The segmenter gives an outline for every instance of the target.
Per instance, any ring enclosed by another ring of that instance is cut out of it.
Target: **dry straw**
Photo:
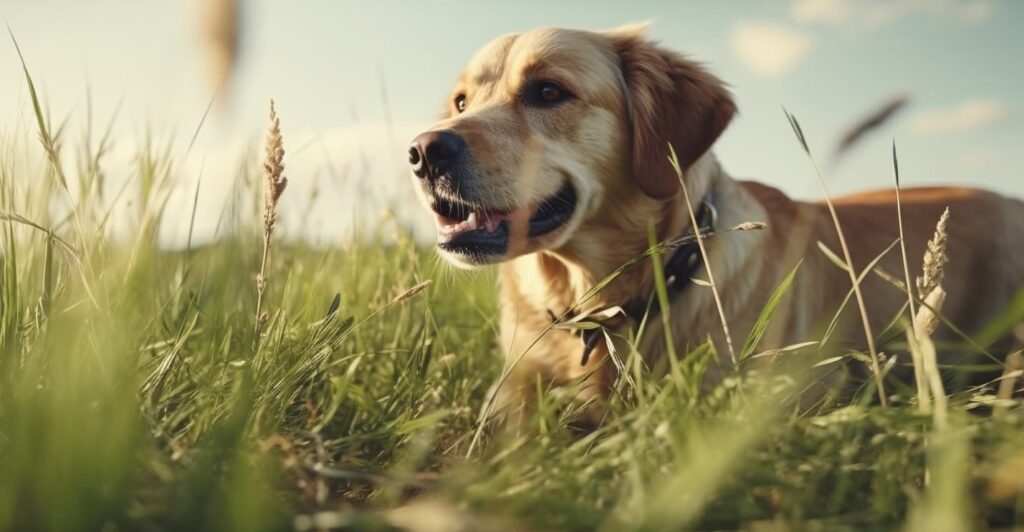
[[[268,320],[268,316],[262,309],[267,280],[266,272],[269,260],[271,247],[271,241],[277,219],[277,209],[279,200],[287,185],[287,179],[282,175],[284,170],[283,158],[284,156],[283,139],[280,129],[280,122],[276,110],[275,101],[270,99],[270,123],[266,138],[264,162],[263,166],[264,172],[263,250],[260,268],[256,281],[257,287],[257,301],[255,331],[257,341]]]

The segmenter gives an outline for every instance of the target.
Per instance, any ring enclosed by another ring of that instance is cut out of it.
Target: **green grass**
[[[169,192],[182,185],[175,169],[182,153],[145,142],[134,186],[137,236],[118,240],[106,236],[107,214],[99,197],[104,141],[90,148],[70,172],[64,168],[62,133],[36,103],[37,130],[7,132],[0,150],[0,530],[243,530],[346,527],[370,529],[433,523],[445,529],[674,529],[687,528],[832,529],[858,527],[937,530],[1024,524],[1024,419],[1016,401],[992,416],[992,389],[970,390],[949,397],[949,428],[937,432],[915,404],[915,390],[888,381],[893,407],[875,407],[869,381],[852,396],[810,413],[797,411],[789,400],[806,380],[805,372],[769,376],[749,365],[713,390],[700,389],[702,370],[716,355],[704,345],[674,364],[648,369],[633,352],[622,354],[628,375],[609,402],[611,416],[601,429],[584,435],[571,430],[571,390],[538,390],[538,410],[518,432],[485,431],[482,444],[467,456],[490,385],[500,376],[502,353],[496,341],[494,274],[454,275],[398,227],[385,227],[333,249],[275,241],[264,308],[271,318],[261,339],[254,338],[255,278],[262,252],[255,189],[238,186],[218,241],[192,249],[168,252],[155,243]],[[410,297],[399,296],[426,281],[434,282]],[[755,346],[743,341],[745,359]]]

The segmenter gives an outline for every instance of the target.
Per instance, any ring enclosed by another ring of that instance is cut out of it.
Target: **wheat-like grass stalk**
[[[950,213],[947,207],[938,221],[936,229],[932,239],[928,243],[924,257],[923,272],[922,276],[917,278],[917,286],[919,298],[926,299],[936,287],[940,286],[942,280],[944,267],[948,260],[945,250],[947,241],[947,233],[946,228]]]
[[[866,306],[852,259],[837,212],[828,192],[824,179],[815,159],[812,154],[797,120],[787,110],[783,109],[797,138],[805,152],[811,164],[821,189],[826,204],[831,216],[844,257],[846,265],[861,318],[871,362],[871,366],[880,403],[883,407],[888,405],[888,400],[885,391],[883,377],[875,344],[874,336],[867,313]]]
[[[930,336],[937,326],[939,321],[936,313],[940,310],[946,294],[941,285],[945,267],[948,262],[946,250],[947,238],[947,225],[949,218],[949,209],[946,208],[938,221],[932,238],[928,243],[923,259],[922,274],[916,281],[918,292],[924,304],[915,315],[914,322],[914,330],[915,334]]]
[[[938,365],[935,347],[931,337],[940,321],[938,315],[947,295],[941,284],[944,268],[948,261],[946,250],[946,227],[949,216],[948,207],[939,219],[933,237],[929,242],[924,258],[923,275],[917,279],[917,285],[922,294],[922,304],[915,315],[912,330],[908,331],[911,347],[911,354],[915,361],[915,373],[919,368],[922,373],[915,375],[922,410],[928,411],[930,402],[934,404],[934,417],[936,428],[941,431],[946,425],[947,400]]]
[[[284,168],[283,159],[284,155],[283,138],[274,100],[270,99],[270,122],[266,138],[263,168],[264,178],[263,250],[260,268],[256,281],[257,291],[257,303],[255,319],[255,336],[257,343],[263,329],[269,318],[263,310],[263,299],[267,283],[266,271],[270,256],[272,236],[276,225],[278,202],[286,187],[288,181],[283,175]]]

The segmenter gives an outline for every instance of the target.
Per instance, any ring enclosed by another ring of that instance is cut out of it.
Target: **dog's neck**
[[[502,276],[516,276],[515,286],[522,296],[538,310],[558,314],[575,305],[597,284],[625,263],[649,248],[649,231],[652,225],[657,240],[662,241],[682,234],[691,227],[689,208],[682,192],[667,200],[655,200],[637,192],[625,195],[611,190],[599,213],[586,222],[563,248],[520,257],[504,266]],[[584,311],[625,304],[638,294],[648,292],[653,278],[651,262],[645,261],[631,267],[578,309]],[[693,208],[698,210],[701,200],[712,190],[725,191],[737,185],[723,172],[713,153],[709,152],[687,169],[685,180]]]

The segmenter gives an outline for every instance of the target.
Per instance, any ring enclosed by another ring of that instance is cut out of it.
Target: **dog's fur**
[[[669,142],[677,151],[690,195],[696,202],[712,189],[722,228],[748,221],[767,221],[767,230],[723,234],[705,242],[734,342],[743,342],[774,288],[802,260],[796,280],[760,346],[763,350],[816,339],[851,288],[850,278],[818,250],[818,241],[839,252],[836,230],[824,204],[796,202],[768,185],[733,180],[709,149],[728,124],[736,109],[724,85],[700,66],[647,40],[643,27],[631,26],[601,33],[547,28],[501,37],[483,48],[471,61],[451,95],[466,95],[464,113],[450,103],[446,118],[432,130],[450,130],[464,138],[472,157],[460,182],[447,188],[428,186],[415,177],[415,187],[428,204],[431,195],[456,194],[466,201],[492,207],[521,210],[550,196],[568,179],[579,195],[577,210],[563,228],[538,238],[527,238],[517,217],[506,254],[484,260],[449,255],[454,263],[468,267],[483,262],[501,262],[501,347],[513,361],[529,348],[501,392],[506,405],[524,389],[530,393],[538,376],[551,385],[565,384],[593,370],[585,396],[606,394],[615,374],[602,345],[582,367],[580,338],[568,331],[552,330],[530,347],[551,322],[549,311],[558,314],[575,304],[594,284],[647,247],[649,223],[661,240],[687,232],[690,222],[677,177],[667,159]],[[963,330],[975,330],[1002,310],[1024,283],[1024,203],[969,188],[920,188],[903,190],[904,227],[911,271],[920,271],[923,251],[944,208],[951,208],[943,313]],[[899,237],[894,190],[883,190],[834,200],[858,272]],[[726,367],[730,366],[722,327],[710,289],[693,284],[671,300],[670,316],[678,354],[711,336]],[[584,310],[611,307],[651,293],[653,269],[648,261],[629,269],[585,305]],[[906,294],[871,274],[861,285],[875,332],[884,327],[906,301]],[[525,83],[550,78],[575,96],[554,108],[525,107],[520,95]],[[839,342],[863,349],[864,335],[851,304]],[[652,323],[641,348],[651,360],[664,355],[664,333]],[[881,259],[880,267],[902,279],[903,267],[898,248]]]

